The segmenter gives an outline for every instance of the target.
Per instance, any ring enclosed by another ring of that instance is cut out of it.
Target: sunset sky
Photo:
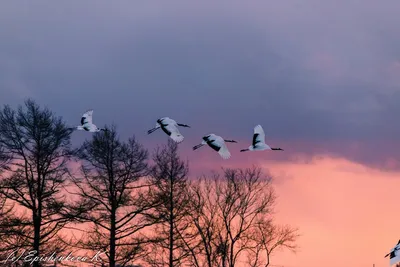
[[[288,267],[347,267],[388,266],[389,260],[383,258],[400,238],[399,222],[400,216],[398,193],[400,186],[400,89],[400,0],[353,0],[183,1],[50,1],[0,1],[0,105],[9,104],[15,107],[29,97],[50,108],[72,125],[77,125],[84,110],[94,109],[93,121],[99,126],[115,123],[123,139],[134,134],[151,151],[154,147],[167,141],[167,136],[159,131],[147,136],[146,131],[154,126],[157,118],[167,116],[193,127],[181,129],[186,140],[180,145],[182,157],[190,160],[191,175],[195,176],[204,171],[226,167],[245,167],[258,164],[273,174],[279,198],[277,220],[299,227],[302,236],[298,242],[300,249],[297,254],[277,253],[272,264]],[[202,135],[211,132],[240,142],[228,145],[233,157],[226,162],[208,147],[192,152],[191,147],[199,143]],[[253,126],[262,124],[271,145],[281,147],[286,151],[243,153],[238,152],[250,144]],[[90,137],[89,133],[77,132],[72,136],[75,145]]]

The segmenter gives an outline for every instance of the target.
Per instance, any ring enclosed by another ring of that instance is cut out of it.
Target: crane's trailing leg
[[[195,150],[203,146],[204,146],[204,144],[200,144],[195,146],[194,145],[193,150]]]
[[[148,134],[150,134],[154,132],[155,131],[161,127],[158,125],[157,126],[147,131]]]

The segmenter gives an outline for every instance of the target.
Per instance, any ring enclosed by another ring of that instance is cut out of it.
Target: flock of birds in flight
[[[183,142],[184,136],[179,132],[178,126],[182,127],[186,127],[190,128],[190,126],[185,124],[178,123],[174,120],[168,117],[164,117],[157,120],[156,126],[148,131],[148,134],[150,134],[157,130],[161,128],[171,139],[177,143]],[[229,159],[231,156],[231,154],[227,147],[226,142],[237,143],[236,141],[223,139],[222,137],[212,133],[206,135],[202,137],[202,142],[192,148],[196,150],[205,145],[207,145],[213,149],[224,159]],[[248,148],[240,150],[240,152],[251,151],[274,150],[284,150],[280,148],[272,148],[265,143],[265,134],[263,129],[260,124],[254,127],[254,132],[253,136],[252,143]],[[105,129],[99,128],[93,123],[93,110],[87,110],[82,116],[81,121],[81,125],[75,127],[74,129],[78,130],[82,130],[90,132],[96,132],[105,131]]]

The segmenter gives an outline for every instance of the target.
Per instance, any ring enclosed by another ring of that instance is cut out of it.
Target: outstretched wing
[[[221,148],[219,152],[218,152],[223,159],[228,159],[232,156],[231,155],[227,147],[225,146]]]
[[[92,124],[92,120],[93,110],[89,110],[85,112],[82,116],[81,121],[81,125],[88,124]]]
[[[182,142],[184,138],[181,134],[178,129],[175,125],[170,125],[166,126],[167,131],[171,132],[170,133],[170,135],[169,135],[171,139],[178,143]]]
[[[163,124],[162,127],[163,131],[170,136],[171,139],[178,143],[182,142],[184,138],[179,131],[178,127],[177,129],[177,124],[172,121],[173,122],[169,121],[170,122],[166,125],[164,126]],[[164,121],[163,122],[164,124]]]
[[[400,256],[398,250],[396,251],[397,250],[393,251],[390,254],[390,264],[391,266],[397,264],[399,261],[400,263]]]
[[[222,137],[219,136],[218,135],[213,143],[220,148],[218,150],[216,149],[220,155],[223,159],[228,159],[232,156],[231,155],[229,151],[225,142]]]
[[[391,266],[399,262],[400,262],[400,261],[399,244],[399,242],[391,251],[391,252],[386,255],[385,258],[389,256],[390,260],[390,266]]]
[[[263,128],[262,129],[261,125],[258,125],[254,127],[254,132],[252,145],[254,146],[259,143],[265,143],[265,134]]]

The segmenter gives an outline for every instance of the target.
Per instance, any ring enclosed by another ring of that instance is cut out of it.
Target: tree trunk
[[[266,267],[268,267],[270,263],[270,254],[267,250],[267,260],[265,266]]]
[[[35,256],[39,256],[40,254],[40,237],[41,221],[41,217],[36,214],[33,215],[34,233],[34,237],[33,250],[37,251]],[[38,261],[35,261],[33,264],[34,267],[38,267],[40,266]]]
[[[212,267],[211,253],[210,252],[207,245],[205,247],[207,259],[208,267]]]
[[[110,239],[110,249],[109,266],[111,267],[115,267],[116,261],[115,257],[116,257],[116,216],[116,212],[115,208],[112,208],[111,216]]]
[[[233,241],[231,242],[230,251],[230,260],[231,258],[230,263],[230,267],[234,267],[235,266],[234,257],[234,248],[235,242]]]
[[[173,214],[174,216],[173,208],[174,210],[173,195],[173,191],[172,180],[171,182],[170,191],[170,195],[169,202],[170,200],[169,223],[169,228],[170,226],[169,233],[169,267],[173,267],[173,249],[174,241],[173,232],[174,234],[173,227],[174,219]]]

